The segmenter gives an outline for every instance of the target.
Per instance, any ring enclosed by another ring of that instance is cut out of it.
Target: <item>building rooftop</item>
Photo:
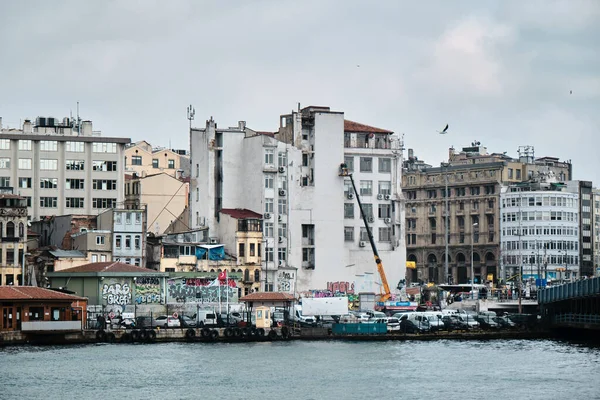
[[[86,255],[81,252],[77,250],[71,250],[55,249],[57,250],[53,250],[49,251],[49,253],[58,258],[86,258]]]
[[[31,286],[0,286],[0,300],[61,300],[77,301],[86,300],[85,298],[64,293],[49,289]]]
[[[156,273],[160,274],[161,272],[128,264],[117,262],[97,262],[83,265],[55,272],[54,274],[59,273],[99,273],[103,272],[116,273],[139,273],[152,274]]]
[[[392,131],[382,129],[363,124],[348,120],[344,120],[344,131],[347,132],[373,133],[393,134]]]
[[[233,218],[238,219],[262,219],[263,215],[250,210],[244,209],[224,209],[220,210],[221,213],[229,215]]]

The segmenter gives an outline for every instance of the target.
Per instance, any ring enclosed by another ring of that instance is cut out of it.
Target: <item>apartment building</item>
[[[27,283],[27,279],[23,279],[22,272],[22,267],[26,261],[25,258],[27,254],[27,208],[25,198],[12,193],[12,188],[2,187],[0,190],[0,236],[1,240],[0,247],[0,285],[23,285]]]
[[[112,232],[107,230],[85,230],[71,236],[72,245],[72,249],[82,252],[86,257],[86,261],[89,263],[112,261]]]
[[[146,266],[146,234],[147,214],[146,209],[136,209],[114,208],[102,212],[97,218],[97,229],[101,231],[108,231],[112,232],[112,261],[144,267]]]
[[[342,112],[331,111],[329,107],[306,107],[280,117],[280,126],[277,132],[252,131],[242,120],[237,127],[220,129],[211,118],[204,129],[191,129],[190,225],[194,227],[207,226],[211,235],[217,235],[221,209],[245,209],[263,212],[262,270],[264,291],[286,288],[290,290],[326,289],[329,283],[346,282],[363,273],[377,273],[372,250],[363,243],[362,221],[357,211],[350,215],[350,207],[356,200],[349,198],[348,183],[339,174],[339,165],[344,162],[357,166],[355,180],[360,183],[366,207],[370,207],[370,221],[392,290],[404,276],[404,261],[400,175],[401,171],[400,143],[392,132],[345,120]],[[278,279],[288,279],[280,286]],[[293,275],[293,286],[289,281]]]
[[[407,281],[412,282],[456,283],[481,282],[502,278],[499,267],[500,249],[500,195],[502,186],[525,181],[542,172],[551,172],[559,178],[571,179],[572,167],[570,162],[561,162],[551,157],[535,158],[533,146],[520,146],[519,157],[515,159],[503,153],[491,153],[479,142],[475,141],[460,151],[450,147],[448,161],[437,167],[433,167],[414,156],[414,152],[410,150],[404,166],[402,185],[406,203],[406,242],[407,260],[417,266],[407,274]],[[448,276],[445,276],[446,263],[448,267]],[[471,277],[471,263],[475,276]],[[447,205],[449,212],[445,212]]]
[[[593,191],[593,248],[594,272],[595,276],[600,276],[600,189],[595,188]]]
[[[74,214],[97,214],[123,200],[124,154],[125,145],[131,141],[127,138],[102,137],[100,131],[93,131],[92,121],[72,121],[65,117],[62,121],[51,117],[38,117],[35,121],[25,120],[21,129],[3,129],[0,121],[0,186],[14,186],[15,193],[25,197],[30,220],[38,220],[44,216]]]
[[[128,173],[134,173],[141,177],[148,175],[157,174],[162,172],[177,178],[184,176],[189,176],[190,166],[190,159],[188,150],[169,149],[158,147],[154,147],[146,141],[139,141],[126,147],[125,152],[125,171]]]
[[[535,280],[542,279],[558,282],[578,278],[579,274],[580,252],[579,193],[568,190],[567,185],[558,181],[550,174],[541,174],[527,182],[508,185],[502,189],[500,214],[501,238],[501,268],[506,278],[522,276],[524,280],[531,279]]]
[[[593,193],[592,182],[588,181],[583,181],[575,180],[567,182],[569,190],[579,195],[579,235],[580,248],[579,249],[579,257],[580,265],[579,276],[589,277],[594,276],[594,262],[593,257],[594,245],[593,224]]]

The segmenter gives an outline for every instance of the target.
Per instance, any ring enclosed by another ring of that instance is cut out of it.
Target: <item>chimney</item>
[[[87,121],[82,121],[81,126],[81,135],[84,136],[92,136],[92,121],[86,120]]]
[[[240,131],[244,131],[246,126],[246,121],[239,121],[238,123],[238,127]]]
[[[31,121],[27,119],[26,119],[23,124],[23,133],[26,134],[32,134],[33,132],[33,126]]]
[[[408,150],[408,158],[411,159],[413,158],[414,154],[414,150],[410,148]]]
[[[181,179],[183,176],[183,171],[182,169],[178,169],[177,171],[176,169],[176,173],[175,178],[177,179]]]

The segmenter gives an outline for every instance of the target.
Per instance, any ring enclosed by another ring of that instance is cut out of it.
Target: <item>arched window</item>
[[[9,237],[15,237],[15,226],[13,222],[7,222],[6,227],[6,236]]]
[[[245,269],[244,274],[244,280],[245,282],[249,282],[250,280],[250,271],[247,269]]]
[[[256,282],[260,282],[260,270],[256,269],[254,272],[254,281]]]
[[[4,236],[3,225],[2,221],[1,223],[0,221],[0,237]]]
[[[23,238],[24,236],[24,224],[21,222],[19,225],[19,237]]]

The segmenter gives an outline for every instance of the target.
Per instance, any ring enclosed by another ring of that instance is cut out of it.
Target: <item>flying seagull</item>
[[[572,90],[570,90],[570,94],[572,94]]]
[[[447,134],[447,132],[449,127],[448,123],[443,130],[437,133],[442,134]]]

